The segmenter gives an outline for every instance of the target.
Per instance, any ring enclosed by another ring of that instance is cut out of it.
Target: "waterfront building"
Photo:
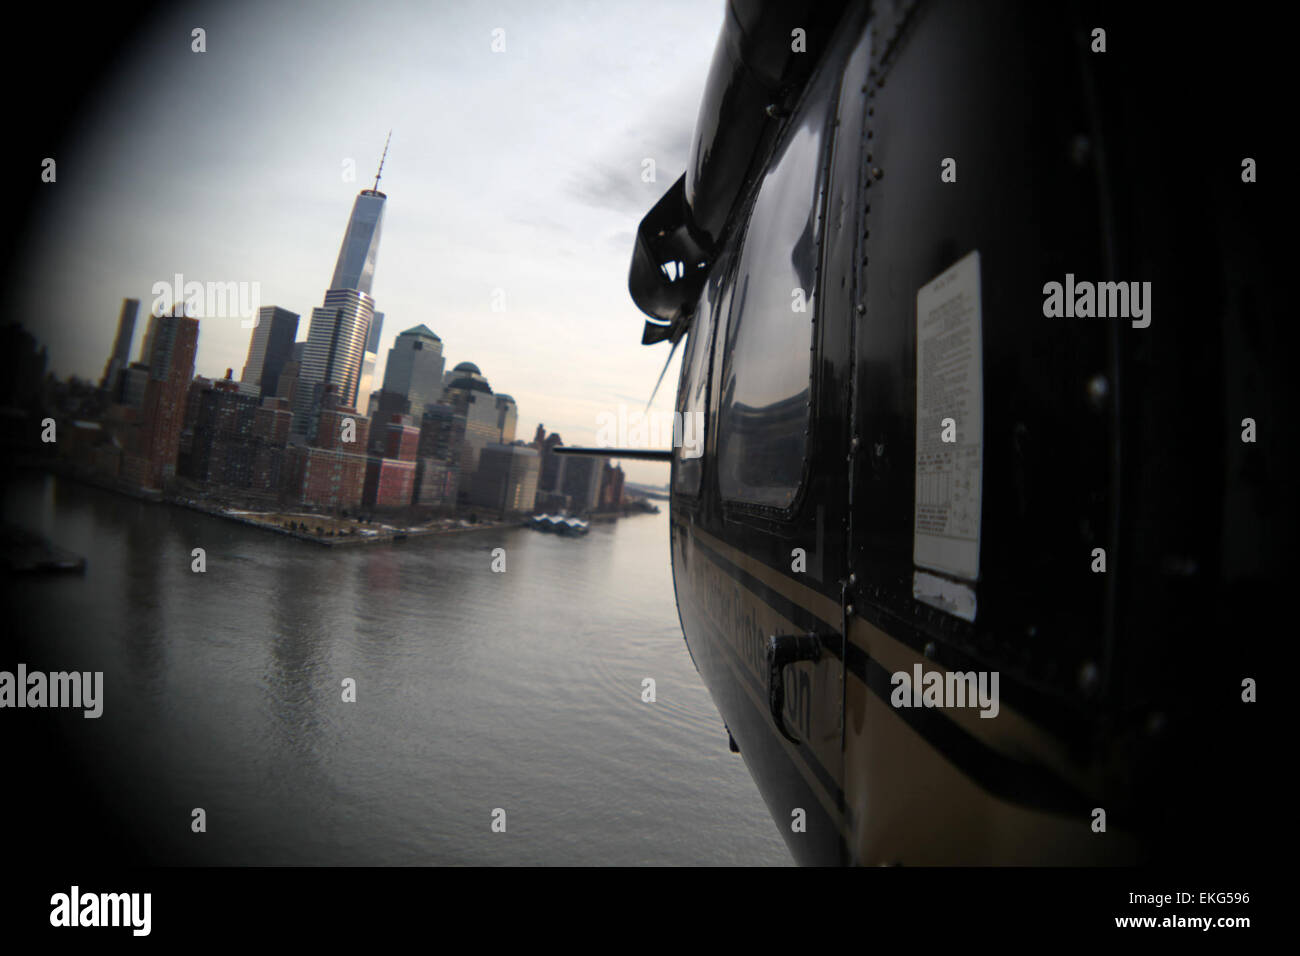
[[[605,458],[598,504],[598,511],[618,511],[623,507],[624,499],[624,486],[625,476],[621,465],[612,465],[609,460]]]
[[[381,454],[368,456],[363,502],[367,506],[378,508],[396,508],[409,506],[412,502],[415,487],[416,463],[420,434],[420,429],[410,425],[403,415],[394,415],[382,428]]]
[[[295,506],[316,508],[329,511],[353,510],[361,506],[366,474],[369,420],[352,409],[339,407],[330,387],[323,390],[317,427],[309,442],[290,445],[286,452],[284,495],[286,502]]]
[[[429,457],[416,459],[415,486],[412,499],[412,505],[442,509],[453,508],[457,500],[459,474],[456,466],[448,462]]]
[[[577,515],[591,512],[597,509],[604,466],[608,459],[588,456],[556,456],[563,461],[562,473],[558,492],[568,499],[568,508],[571,513]]]
[[[181,456],[177,472],[181,475],[206,484],[236,488],[249,488],[252,484],[257,445],[254,426],[259,403],[258,398],[241,392],[229,370],[226,378],[196,390],[192,386],[187,404],[188,417],[193,417],[192,429],[187,429],[187,447]]]
[[[478,469],[472,486],[471,503],[507,514],[528,513],[532,511],[537,492],[539,457],[537,450],[522,444],[490,443],[483,448]]]
[[[562,492],[563,476],[566,457],[552,453],[554,448],[563,444],[561,437],[558,433],[546,433],[543,424],[539,424],[530,446],[538,450],[540,460],[537,498],[534,505],[537,510],[545,512],[569,511],[569,501]]]
[[[123,443],[122,478],[133,487],[160,491],[175,475],[188,388],[193,377],[199,329],[199,320],[182,315],[178,305],[170,315],[151,316],[142,359],[148,370],[139,406],[139,416]]]
[[[186,426],[183,432],[178,473],[187,478],[217,487],[236,490],[259,497],[272,498],[278,496],[284,473],[285,449],[292,417],[287,400],[269,396],[262,400],[241,390],[228,369],[226,379],[214,383],[200,377],[193,381],[187,403]]]

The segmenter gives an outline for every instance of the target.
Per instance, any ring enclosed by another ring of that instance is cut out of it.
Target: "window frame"
[[[671,496],[698,502],[708,487],[715,447],[714,438],[717,420],[714,404],[714,375],[719,328],[725,328],[730,316],[735,268],[738,258],[730,243],[725,243],[715,262],[716,273],[709,276],[698,298],[686,332],[687,337],[693,336],[710,288],[716,280],[717,295],[709,307],[717,314],[711,317],[708,335],[707,356],[703,365],[704,395],[700,410],[704,413],[705,430],[701,452],[699,478],[693,490],[678,489],[677,478],[682,458],[674,446],[669,484]],[[691,369],[688,353],[683,352],[677,397],[674,403],[674,411],[685,413],[685,409],[680,407],[682,396],[689,393],[688,377]],[[694,348],[697,340],[688,338],[688,349]],[[725,303],[725,316],[720,306]]]
[[[774,157],[787,146],[813,93],[824,80],[827,69],[839,68],[827,97],[829,105],[825,113],[817,168],[815,248],[812,307],[810,317],[808,359],[808,399],[804,449],[798,483],[788,506],[780,507],[727,496],[718,481],[718,494],[724,516],[729,519],[748,519],[748,523],[782,525],[794,521],[803,507],[808,494],[810,468],[820,430],[815,410],[820,382],[817,359],[821,349],[821,311],[826,223],[826,206],[830,191],[830,169],[835,149],[845,65],[831,51],[811,75],[787,121],[775,138],[760,176],[751,186],[746,196],[734,251],[729,280],[733,286],[725,325],[715,324],[713,349],[718,349],[718,328],[725,329],[723,358],[718,368],[710,367],[710,412],[715,424],[711,457],[720,471],[721,451],[715,440],[723,409],[717,397],[721,389],[713,387],[714,371],[720,383],[726,381],[732,367],[733,353],[725,349],[733,337],[739,291],[735,287],[743,282],[740,270],[753,216]]]

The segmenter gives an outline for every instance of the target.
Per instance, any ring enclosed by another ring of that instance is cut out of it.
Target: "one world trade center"
[[[293,432],[302,437],[313,438],[325,392],[330,391],[338,407],[356,409],[364,354],[375,313],[371,290],[377,258],[386,195],[378,187],[388,146],[386,142],[373,188],[361,190],[355,201],[331,281],[322,306],[313,308],[294,406]]]

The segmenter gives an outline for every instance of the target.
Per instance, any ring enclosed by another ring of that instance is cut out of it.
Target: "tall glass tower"
[[[293,431],[300,436],[313,437],[326,389],[331,386],[335,402],[341,407],[356,408],[365,352],[375,314],[371,290],[377,257],[386,194],[377,190],[388,146],[386,142],[373,188],[361,190],[354,203],[331,282],[321,307],[313,308],[295,401]]]
[[[377,190],[378,180],[377,175],[376,188],[364,190],[356,198],[329,289],[352,289],[370,295],[381,231],[385,194]]]

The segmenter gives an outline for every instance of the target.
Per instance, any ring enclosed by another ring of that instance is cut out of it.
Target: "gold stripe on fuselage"
[[[1089,790],[1090,781],[1069,762],[1064,744],[1011,707],[1001,703],[997,720],[981,719],[977,710],[970,708],[942,708],[941,712],[982,744],[1005,756],[1023,762],[1041,764],[1081,790]],[[822,621],[836,633],[840,632],[842,619],[839,603],[751,557],[696,527],[691,527],[688,532],[716,553]],[[925,670],[946,674],[947,670],[861,617],[853,617],[849,623],[849,641],[891,673],[902,671],[910,674],[914,664],[921,664]]]
[[[1054,849],[1068,847],[1075,859],[1093,858],[1100,849],[1086,821],[1028,808],[994,796],[960,770],[910,726],[855,673],[847,671],[842,758],[817,758],[844,794],[844,812],[797,755],[797,749],[771,728],[790,760],[826,808],[858,862],[1031,862]],[[1093,792],[1089,778],[1068,761],[1063,743],[1003,703],[996,719],[982,719],[975,708],[942,708],[938,710],[981,744],[1015,761],[1049,769],[1083,792]],[[839,634],[842,622],[839,603],[694,526],[678,523],[682,533],[804,610]],[[849,622],[849,641],[889,672],[911,671],[914,664],[946,674],[946,670],[864,619],[856,616]],[[745,655],[735,650],[726,621],[708,613],[703,603],[695,601],[697,611],[728,639],[727,665],[761,712],[767,713],[766,703],[738,668]],[[731,588],[751,606],[763,606],[774,620],[770,633],[793,633],[796,625],[769,608],[761,596],[734,578],[721,574],[710,584]],[[1132,856],[1130,838],[1114,832],[1100,858],[1118,860]],[[952,823],[942,828],[918,818],[933,813],[949,815]],[[940,830],[959,828],[935,842]]]
[[[679,597],[690,596],[694,615],[714,632],[720,657],[759,714],[769,714],[763,658],[766,634],[791,633],[795,625],[734,577],[717,567],[711,560],[701,557],[688,563],[692,587],[679,590]],[[801,744],[792,744],[770,727],[772,734],[844,839],[849,836],[837,797],[806,762],[810,756],[841,790],[842,742],[842,692],[838,667],[833,670],[834,689],[828,688],[827,667],[808,675],[811,663],[791,665],[786,671],[787,689],[803,685],[812,693],[807,722],[795,728]]]

